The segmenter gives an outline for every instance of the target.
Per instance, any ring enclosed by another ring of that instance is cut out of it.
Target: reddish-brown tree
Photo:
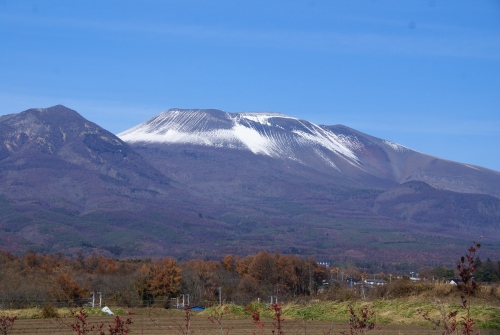
[[[165,258],[150,264],[146,264],[141,267],[140,272],[139,292],[142,296],[150,294],[154,297],[157,296],[163,296],[170,297],[174,296],[178,293],[180,286],[182,277],[181,274],[181,269],[178,268],[175,260]]]
[[[52,290],[52,294],[57,300],[62,301],[68,302],[72,301],[79,304],[81,298],[87,296],[88,292],[83,288],[74,280],[72,276],[66,273],[57,275],[54,280],[54,284]]]

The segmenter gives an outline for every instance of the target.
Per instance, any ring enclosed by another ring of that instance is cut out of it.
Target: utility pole
[[[219,296],[219,306],[221,306],[222,302],[221,289],[223,288],[219,287],[218,286]]]

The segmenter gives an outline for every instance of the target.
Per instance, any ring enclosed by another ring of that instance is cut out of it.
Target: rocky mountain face
[[[429,156],[391,142],[370,136],[344,126],[323,126],[276,113],[229,113],[217,110],[170,110],[116,136],[83,118],[63,105],[0,117],[0,243],[10,250],[21,251],[29,248],[42,251],[85,252],[97,251],[118,257],[166,256],[211,258],[230,253],[243,255],[261,250],[276,251],[320,258],[373,260],[382,257],[388,261],[411,261],[447,258],[442,249],[459,250],[480,235],[485,236],[483,243],[492,254],[499,253],[500,173],[479,167],[452,162]]]
[[[167,231],[182,232],[181,222],[190,216],[197,217],[185,204],[195,200],[156,169],[127,144],[111,133],[82,117],[78,113],[63,106],[55,106],[47,109],[31,109],[18,114],[3,116],[0,120],[0,240],[12,250],[24,250],[28,248],[50,251],[70,251],[82,249],[96,249],[112,250],[117,254],[127,251],[130,255],[138,253],[147,254],[154,252],[166,253],[170,245],[163,240],[169,238]]]

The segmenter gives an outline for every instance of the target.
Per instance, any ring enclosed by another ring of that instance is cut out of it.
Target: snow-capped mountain
[[[259,156],[265,156],[283,161],[292,161],[327,174],[347,177],[364,184],[380,185],[382,180],[390,184],[414,180],[421,180],[438,187],[450,190],[473,193],[485,193],[500,196],[500,189],[492,186],[490,181],[482,183],[479,176],[496,172],[482,168],[448,161],[420,153],[390,141],[376,138],[341,125],[329,126],[319,125],[278,113],[230,113],[218,110],[188,109],[170,109],[116,136],[136,147],[144,148],[149,146],[184,145],[246,151]],[[473,182],[467,178],[457,178],[456,175],[469,175]]]
[[[337,167],[332,158],[332,154],[349,162],[354,165],[359,165],[359,160],[353,150],[358,144],[346,136],[338,135],[330,130],[306,121],[293,118],[283,114],[273,113],[230,113],[217,110],[186,110],[172,109],[118,135],[122,139],[130,143],[139,142],[189,144],[210,146],[220,148],[247,150],[256,154],[265,155],[275,158],[288,159],[307,164],[307,160],[303,153],[305,148],[332,167]]]

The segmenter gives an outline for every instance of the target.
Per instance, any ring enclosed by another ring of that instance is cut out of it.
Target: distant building
[[[316,263],[321,266],[323,266],[327,268],[331,267],[330,266],[330,262],[328,261],[317,261]]]
[[[411,273],[410,271],[410,280],[413,282],[419,281],[421,279],[419,278],[418,277],[418,273],[412,271]]]
[[[375,285],[386,285],[387,283],[387,281],[378,279],[367,279],[363,281],[366,283],[366,284],[374,286]]]

